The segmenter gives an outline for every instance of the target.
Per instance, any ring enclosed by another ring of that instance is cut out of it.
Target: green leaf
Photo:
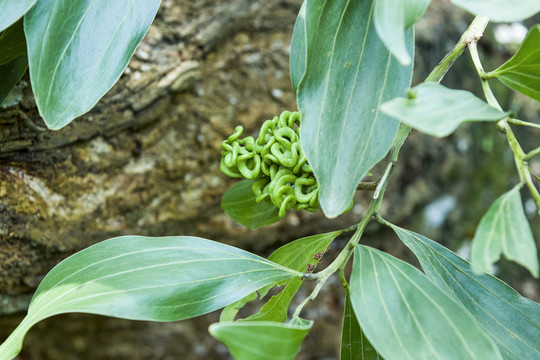
[[[500,22],[509,22],[521,20],[528,18],[540,11],[540,3],[536,0],[522,0],[518,1],[512,0],[450,0],[456,5],[470,12],[475,15],[480,15],[489,17],[491,21]]]
[[[441,245],[423,236],[389,224],[404,243],[414,252],[427,276],[431,280],[447,293],[455,297],[475,318],[484,329],[495,341],[504,359],[512,360],[533,359],[540,358],[540,305],[519,295],[516,291],[498,279],[488,274],[474,274],[469,263]]]
[[[302,274],[245,251],[209,240],[193,237],[171,237],[153,238],[133,236],[126,236],[108,240],[81,251],[63,261],[48,274],[38,288],[31,302],[27,316],[11,336],[0,348],[0,352],[6,358],[18,354],[25,333],[35,323],[53,315],[71,312],[82,312],[136,320],[173,321],[194,317],[213,311],[238,300],[264,286]]]
[[[257,299],[257,292],[254,292],[249,295],[239,300],[224,307],[220,315],[220,322],[233,321],[240,310],[248,303],[253,301]]]
[[[0,65],[2,65],[10,62],[16,58],[26,54],[26,42],[23,27],[23,22],[24,21],[20,20],[0,34]]]
[[[289,61],[291,80],[294,92],[298,95],[298,86],[305,72],[307,55],[306,54],[307,31],[305,18],[306,16],[306,7],[307,1],[304,1],[301,7],[295,23],[291,44],[291,52]]]
[[[528,167],[529,171],[537,181],[539,184],[540,182],[540,177],[535,173],[534,172],[531,167]],[[539,210],[540,212],[540,209]]]
[[[482,218],[476,231],[471,248],[471,259],[473,270],[477,272],[488,272],[492,270],[492,265],[499,260],[501,253],[508,259],[516,262],[528,269],[534,277],[538,278],[539,266],[536,245],[528,222],[524,212],[519,187],[515,187],[497,199]]]
[[[375,0],[374,18],[375,28],[379,37],[385,45],[388,50],[397,58],[402,65],[408,65],[412,62],[406,43],[405,34],[405,30],[414,24],[424,13],[429,5],[430,0]]]
[[[281,247],[272,253],[268,258],[268,260],[294,270],[301,272],[306,272],[308,265],[315,267],[320,260],[316,259],[322,257],[333,240],[344,231],[336,231],[329,233],[316,235],[303,238],[296,240]],[[299,278],[294,278],[287,281],[284,289],[278,294],[273,296],[262,308],[258,313],[254,314],[246,319],[252,321],[269,321],[284,322],[287,318],[288,308],[293,298],[303,283],[303,279]],[[259,291],[264,297],[265,291]]]
[[[24,16],[24,26],[28,46],[30,77],[39,112],[50,129],[57,130],[67,125],[76,117],[90,110],[98,101],[116,82],[120,78],[137,46],[145,35],[159,7],[160,0],[138,0],[120,1],[98,0],[41,0]]]
[[[418,359],[501,359],[501,355],[492,341],[481,329],[471,315],[457,302],[429,280],[416,268],[383,252],[364,246],[356,246],[351,281],[351,302],[358,321],[362,329],[377,351],[387,360]]]
[[[540,46],[537,45],[540,43],[540,25],[535,25],[529,31],[516,54],[504,64],[494,71],[488,74],[488,77],[496,77],[504,84],[510,88],[520,92],[540,102]],[[537,2],[540,8],[540,1]]]
[[[273,322],[231,322],[217,323],[213,324],[209,327],[209,331],[212,336],[221,341],[227,346],[235,360],[294,360],[299,352],[303,341],[312,326],[313,321],[308,321],[301,319],[296,319],[286,324]]]
[[[0,79],[3,79],[0,83],[0,105],[3,103],[12,89],[14,87],[24,74],[28,66],[27,57],[23,55],[17,58],[6,64],[0,65]]]
[[[38,0],[2,0],[0,3],[0,32],[7,28],[13,24],[22,17]]]
[[[253,180],[243,180],[236,183],[225,192],[222,198],[221,207],[227,215],[237,222],[251,229],[255,229],[272,224],[280,220],[279,214],[279,209],[271,203],[266,201],[256,202],[256,196],[252,190]]]
[[[300,63],[291,67],[293,83],[298,82],[297,99],[302,117],[300,131],[301,145],[320,186],[319,200],[325,215],[332,218],[338,216],[349,208],[357,186],[363,176],[386,155],[396,134],[399,122],[379,112],[379,104],[401,94],[410,83],[413,66],[404,67],[391,55],[377,36],[373,22],[373,0],[359,1],[336,0],[331,2],[307,1],[305,5],[305,17],[300,16],[293,37],[291,60]],[[413,41],[413,32],[410,28],[406,33],[406,44],[412,55]]]
[[[467,91],[449,89],[435,82],[425,82],[411,89],[409,93],[412,98],[395,98],[381,105],[381,111],[405,123],[418,130],[435,137],[443,137],[447,136],[457,129],[461,123],[483,121],[497,121],[505,118],[509,114],[497,110]]]
[[[337,231],[310,236],[295,240],[275,250],[267,259],[271,261],[300,272],[305,272],[307,264],[316,265],[318,260],[314,258],[314,255],[325,252],[333,240],[338,236],[343,233],[343,229]]]
[[[341,345],[340,360],[379,360],[381,359],[376,351],[365,336],[360,327],[357,320],[351,305],[350,296],[347,292],[345,303],[342,332]]]

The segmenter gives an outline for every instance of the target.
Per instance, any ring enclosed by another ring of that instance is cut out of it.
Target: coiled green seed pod
[[[220,168],[222,172],[232,177],[254,180],[252,188],[258,202],[267,200],[279,208],[279,216],[284,217],[288,210],[292,209],[314,211],[318,210],[318,185],[300,145],[299,138],[300,114],[296,112],[283,111],[280,116],[276,116],[271,120],[265,121],[261,127],[258,138],[254,139],[250,136],[240,139],[243,130],[241,126],[236,127],[234,133],[221,143],[222,153]]]

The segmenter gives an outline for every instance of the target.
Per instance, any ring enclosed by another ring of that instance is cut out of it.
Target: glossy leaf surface
[[[291,65],[293,84],[297,83],[297,99],[302,117],[300,131],[302,147],[318,181],[320,188],[319,201],[326,216],[335,217],[344,212],[350,205],[358,183],[367,172],[387,154],[400,123],[379,111],[379,104],[401,94],[410,83],[412,66],[404,67],[390,54],[377,35],[373,23],[373,0],[355,1],[336,0],[329,2],[307,1],[305,5],[305,14],[298,20],[294,30],[291,59],[299,64]],[[412,55],[413,33],[411,28],[406,33],[407,48]]]
[[[381,360],[381,358],[365,336],[358,323],[350,302],[350,295],[347,293],[345,303],[342,330],[340,360]]]
[[[266,201],[256,202],[256,196],[252,190],[253,180],[241,180],[229,188],[224,194],[222,198],[221,207],[227,215],[237,222],[251,229],[255,229],[272,224],[280,220],[279,213],[279,209],[271,203]]]
[[[14,24],[10,27],[0,34],[0,65],[10,62],[16,58],[26,54],[26,44],[22,19],[20,21]]]
[[[343,232],[341,231],[337,231],[329,233],[315,235],[296,240],[281,247],[272,253],[268,258],[268,260],[294,270],[301,272],[307,272],[307,265],[315,267],[319,262],[318,258],[322,257],[332,241]],[[304,279],[298,278],[288,279],[284,288],[279,294],[272,296],[259,312],[247,318],[247,320],[268,321],[284,322],[287,318],[288,311],[290,303],[302,284]]]
[[[13,24],[22,17],[38,0],[0,0],[0,32],[7,28]]]
[[[474,274],[469,263],[443,246],[423,236],[392,225],[392,227],[400,238],[415,254],[429,279],[440,286],[444,291],[453,296],[475,317],[477,321],[495,341],[504,359],[515,360],[540,358],[540,305],[522,296],[502,281],[488,274]]]
[[[499,260],[501,254],[510,260],[515,261],[529,270],[534,277],[538,277],[539,267],[537,250],[533,235],[524,212],[519,187],[515,187],[497,199],[482,218],[475,233],[471,248],[471,260],[473,268],[476,272],[490,272],[494,263]]]
[[[174,321],[197,316],[213,311],[238,300],[264,286],[302,274],[278,265],[258,256],[233,247],[208,240],[194,237],[172,237],[154,238],[127,236],[105,241],[81,251],[61,262],[44,278],[32,300],[26,319],[0,349],[0,353],[17,354],[26,331],[35,323],[53,315],[70,312],[90,313],[129,319],[161,321]]]
[[[529,31],[526,37],[522,43],[517,53],[509,60],[489,75],[496,77],[507,86],[528,96],[540,102],[540,45],[540,25],[535,25]],[[536,2],[538,3],[540,7],[540,2]]]
[[[223,342],[228,348],[235,360],[294,360],[299,352],[302,342],[312,326],[312,322],[298,319],[296,321],[285,324],[273,322],[228,322],[212,324],[209,328],[210,335]]]
[[[412,60],[406,44],[405,34],[405,30],[414,24],[425,12],[431,0],[375,0],[374,18],[375,28],[379,37],[385,45],[388,50],[399,60],[402,65],[409,65]]]
[[[425,82],[409,90],[414,98],[395,98],[381,105],[381,111],[403,122],[420,131],[432,136],[441,137],[447,136],[457,129],[462,123],[482,121],[498,121],[509,115],[492,107],[468,91],[449,89],[435,82]]]
[[[3,79],[0,83],[0,106],[5,101],[8,95],[13,88],[21,78],[24,74],[28,66],[27,57],[23,55],[17,58],[6,64],[0,65],[0,79]]]
[[[501,22],[509,22],[521,20],[531,17],[540,10],[540,2],[536,0],[523,0],[519,1],[511,0],[450,0],[456,5],[476,15],[488,16],[492,21]]]
[[[70,123],[72,119],[90,110],[121,76],[137,46],[145,35],[159,7],[160,0],[137,0],[119,1],[97,0],[41,0],[24,16],[24,25],[28,47],[30,75],[38,109],[50,129],[59,129]]]
[[[416,268],[381,251],[364,246],[356,246],[350,286],[352,306],[362,329],[371,343],[386,360],[419,359],[502,359],[494,343],[482,330],[470,314],[457,302],[429,280]]]

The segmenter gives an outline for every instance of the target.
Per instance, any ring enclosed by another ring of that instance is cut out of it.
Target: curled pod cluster
[[[264,122],[261,128],[257,140],[250,136],[240,139],[243,130],[241,126],[236,127],[234,133],[221,143],[222,153],[220,168],[222,172],[232,177],[254,180],[252,189],[256,196],[256,202],[269,201],[279,208],[279,216],[283,218],[289,209],[316,211],[319,205],[318,200],[319,188],[312,171],[300,146],[299,137],[300,113],[285,111],[278,116]]]

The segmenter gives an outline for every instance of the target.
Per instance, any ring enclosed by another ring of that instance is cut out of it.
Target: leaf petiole
[[[530,126],[528,127],[540,128],[540,124],[537,124],[520,120],[518,119],[511,118],[507,120],[509,121],[508,122],[515,125]]]

